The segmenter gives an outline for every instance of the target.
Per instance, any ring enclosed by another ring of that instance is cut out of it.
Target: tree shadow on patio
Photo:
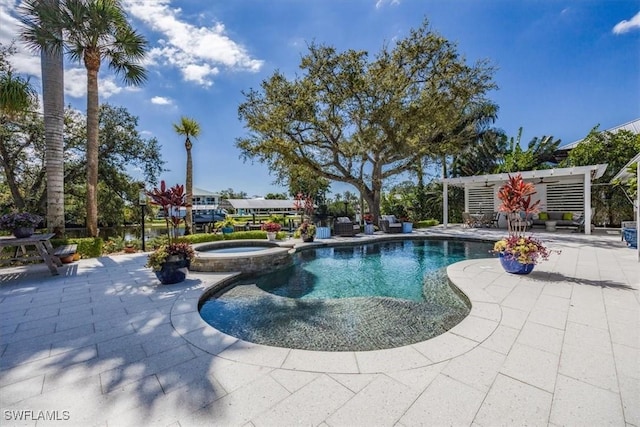
[[[95,425],[107,422],[126,425],[169,424],[210,405],[209,412],[215,412],[217,420],[229,417],[223,404],[212,404],[236,389],[246,386],[252,381],[268,374],[268,370],[246,368],[251,372],[238,379],[236,367],[196,348],[181,337],[173,327],[170,316],[173,305],[185,290],[205,287],[204,279],[189,279],[178,285],[160,286],[150,270],[143,267],[146,257],[134,257],[103,257],[67,271],[73,275],[44,276],[37,267],[34,275],[16,273],[21,280],[4,283],[0,288],[0,303],[2,328],[0,332],[0,385],[4,410],[20,410],[67,411],[73,424]]]
[[[593,279],[579,278],[567,276],[561,273],[537,271],[535,270],[526,277],[532,280],[542,282],[563,282],[575,284],[605,288],[628,290],[635,290],[634,288],[625,283],[608,279],[604,280],[600,279]]]

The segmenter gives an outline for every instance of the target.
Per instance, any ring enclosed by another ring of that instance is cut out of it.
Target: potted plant
[[[133,253],[137,252],[137,249],[136,244],[134,241],[130,240],[125,240],[124,244],[124,248],[123,248],[125,253]]]
[[[226,216],[224,220],[219,221],[214,224],[215,229],[221,229],[222,233],[226,234],[234,232],[235,220],[230,216]]]
[[[189,266],[195,255],[190,243],[177,243],[179,225],[183,220],[179,214],[180,208],[186,206],[186,196],[183,185],[176,185],[168,188],[162,180],[160,186],[147,193],[153,203],[161,206],[166,223],[168,243],[160,245],[156,250],[149,255],[146,266],[152,268],[161,284],[171,284],[181,282],[185,280]]]
[[[30,237],[34,232],[35,227],[41,223],[43,219],[41,216],[25,212],[18,213],[9,213],[0,217],[0,228],[11,231],[16,238],[23,238]]]
[[[494,244],[493,252],[498,254],[502,265],[506,272],[517,274],[529,274],[537,263],[543,260],[547,260],[552,252],[560,252],[548,250],[540,240],[526,234],[527,218],[538,211],[539,200],[532,204],[531,198],[536,192],[533,184],[525,182],[520,173],[514,176],[509,175],[507,182],[499,189],[498,196],[502,203],[499,210],[506,213],[508,220],[508,236],[498,241]],[[521,215],[524,215],[524,221],[522,221]]]
[[[313,242],[314,238],[316,234],[316,226],[312,224],[307,220],[304,221],[297,230],[296,233],[298,235],[302,238],[303,242]]]
[[[168,244],[162,245],[149,255],[147,261],[146,266],[153,270],[160,281],[164,284],[169,284],[178,283],[186,279],[186,272],[182,269],[188,269],[192,260],[195,256],[195,252],[190,244],[186,243],[181,243],[173,242]]]
[[[281,230],[281,226],[280,224],[276,222],[269,221],[262,224],[261,229],[267,233],[267,237],[269,241],[275,241],[277,233]]]
[[[373,222],[374,216],[370,213],[366,213],[363,217],[363,218],[365,222],[364,230],[365,234],[370,235],[374,234],[375,229],[374,228]]]

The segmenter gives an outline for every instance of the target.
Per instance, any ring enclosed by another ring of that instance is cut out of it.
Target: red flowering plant
[[[366,213],[363,218],[364,218],[365,223],[370,224],[374,223],[373,222],[373,215],[370,213]]]
[[[514,259],[523,264],[536,264],[542,260],[547,260],[552,252],[560,253],[560,251],[549,250],[539,239],[526,235],[527,221],[531,215],[538,212],[539,200],[532,203],[532,195],[536,194],[534,185],[524,181],[520,173],[514,176],[509,175],[507,182],[499,189],[498,196],[502,203],[498,210],[507,214],[509,236],[498,241],[494,245],[493,252],[501,254],[510,259]]]
[[[163,264],[172,256],[181,256],[190,263],[195,256],[195,252],[189,243],[180,243],[176,241],[178,234],[178,228],[183,219],[180,215],[180,207],[187,207],[186,196],[183,185],[176,185],[172,187],[167,187],[163,179],[159,188],[155,188],[151,191],[146,193],[151,200],[151,203],[161,206],[164,214],[166,224],[168,239],[168,243],[162,245],[149,255],[146,266],[151,268],[155,271],[161,270]]]
[[[280,224],[275,222],[270,221],[262,224],[261,228],[263,231],[276,233],[280,231],[281,230],[281,226]]]

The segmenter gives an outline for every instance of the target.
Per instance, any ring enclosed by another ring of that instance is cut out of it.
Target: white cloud
[[[152,104],[161,105],[170,105],[174,102],[170,99],[165,97],[158,96],[154,96],[156,97],[152,97],[151,100]]]
[[[243,46],[232,40],[225,33],[225,26],[219,22],[207,27],[199,27],[179,19],[181,11],[179,8],[169,8],[170,0],[158,0],[151,2],[147,0],[124,0],[123,3],[131,15],[145,23],[153,30],[163,34],[163,39],[158,42],[159,46],[152,49],[149,54],[149,64],[171,64],[180,70],[185,80],[192,81],[204,86],[211,86],[212,78],[220,72],[220,67],[253,72],[259,71],[264,61],[252,58]]]
[[[624,20],[616,24],[613,29],[613,34],[622,34],[631,31],[635,29],[640,29],[640,12],[639,12],[628,21]]]
[[[376,4],[375,5],[376,9],[378,9],[382,7],[386,4],[393,5],[398,5],[400,4],[400,0],[377,0]]]
[[[65,94],[74,98],[82,98],[86,97],[87,91],[87,76],[85,68],[76,67],[71,69],[65,67],[64,80]],[[100,76],[98,80],[98,87],[100,102],[124,91],[134,91],[139,90],[136,88],[128,87],[124,87],[118,84],[113,76]]]
[[[15,70],[19,73],[29,76],[36,76],[39,80],[41,72],[39,55],[35,55],[28,50],[25,45],[18,41],[19,28],[20,24],[13,13],[17,6],[17,2],[12,0],[0,0],[0,41],[3,45],[8,46],[13,42],[17,52],[11,56],[10,61]]]

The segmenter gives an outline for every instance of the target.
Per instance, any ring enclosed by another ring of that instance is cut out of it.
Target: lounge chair
[[[334,235],[343,237],[354,236],[360,232],[360,226],[354,223],[350,218],[346,217],[338,217],[335,221],[333,226],[334,230]]]
[[[382,215],[379,221],[379,226],[382,231],[386,233],[402,233],[402,223],[396,219],[395,215]]]

